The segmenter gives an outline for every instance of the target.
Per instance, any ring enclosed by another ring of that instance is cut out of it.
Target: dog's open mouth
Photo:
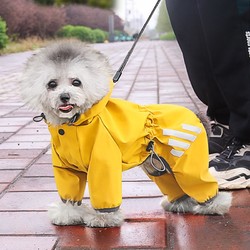
[[[74,107],[76,105],[70,104],[64,104],[60,106],[59,107],[58,109],[62,112],[65,113],[69,113]]]

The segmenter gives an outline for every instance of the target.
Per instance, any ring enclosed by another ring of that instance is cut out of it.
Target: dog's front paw
[[[85,222],[86,226],[93,227],[114,227],[121,226],[122,222],[123,224],[124,218],[122,212],[119,210],[118,210],[114,212],[104,213],[97,211],[95,211],[94,209],[86,215],[84,219],[84,224]]]
[[[50,205],[48,212],[51,223],[57,225],[72,225],[83,224],[84,222],[84,218],[88,212],[89,208],[85,207],[87,206],[81,205],[73,204],[69,202],[63,203],[64,202],[60,202],[55,204]]]

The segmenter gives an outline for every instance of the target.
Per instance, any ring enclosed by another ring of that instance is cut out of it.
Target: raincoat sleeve
[[[67,168],[60,158],[59,157],[53,145],[52,146],[52,156],[54,175],[57,188],[58,192],[60,196],[63,201],[81,202],[85,189],[87,178],[87,174],[83,172],[78,171],[71,168]]]
[[[94,209],[105,212],[110,212],[114,211],[118,209],[122,201],[122,159],[120,150],[115,142],[109,133],[105,129],[101,129],[96,136],[95,144],[94,144],[90,161],[88,172],[88,181],[90,197],[91,203]]]

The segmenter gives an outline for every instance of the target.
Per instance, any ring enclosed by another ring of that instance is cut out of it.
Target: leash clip
[[[149,162],[147,160],[143,165],[149,175],[156,176],[160,176],[166,173],[171,173],[172,175],[172,171],[169,165],[165,159],[157,154],[154,149],[154,142],[152,139],[147,146],[146,151],[151,153],[150,154],[149,158],[148,156]]]
[[[76,113],[69,121],[68,125],[72,125],[74,123],[79,119],[80,115],[80,113]]]

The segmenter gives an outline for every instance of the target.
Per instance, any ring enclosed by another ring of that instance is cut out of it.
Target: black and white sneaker
[[[212,160],[209,163],[209,170],[212,175],[217,179],[220,189],[233,189],[250,188],[250,144],[244,144],[239,140],[237,138],[233,138],[227,146],[225,150],[223,151]]]
[[[217,154],[221,153],[226,147],[230,141],[231,139],[232,141],[233,136],[228,126],[220,124],[215,121],[211,121],[210,126],[211,124],[211,133],[209,137],[209,153],[210,155]]]

